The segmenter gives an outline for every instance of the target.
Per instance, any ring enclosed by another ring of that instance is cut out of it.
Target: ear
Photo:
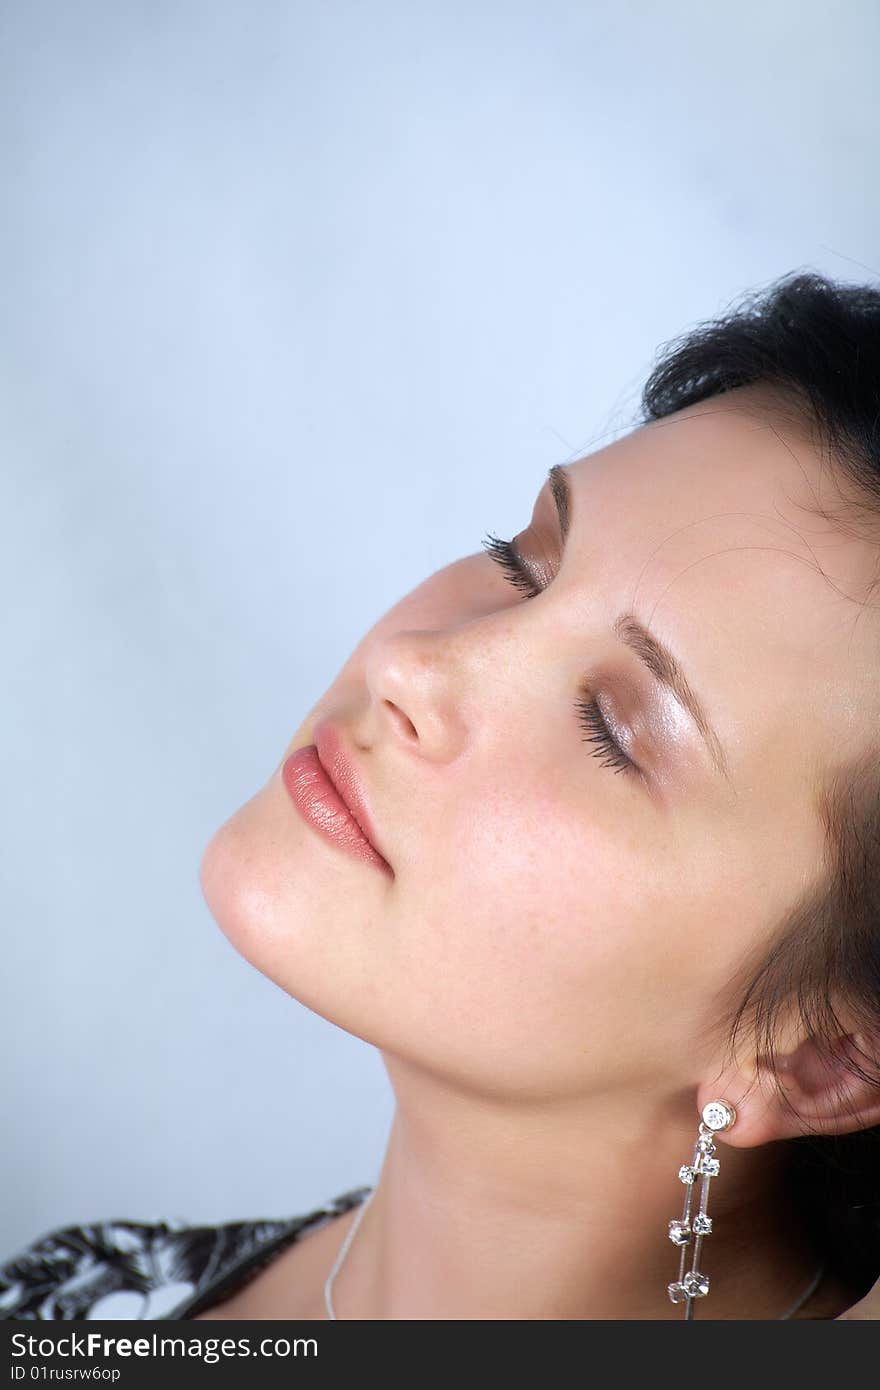
[[[736,1123],[717,1137],[723,1142],[743,1148],[808,1134],[831,1136],[854,1132],[880,1124],[880,1033],[842,1033],[835,1041],[832,1050],[821,1052],[811,1039],[804,1039],[777,1056],[775,1071],[768,1063],[730,1064],[710,1082],[699,1084],[697,1100],[699,1110],[712,1099],[726,1099],[736,1110]],[[853,1070],[854,1063],[877,1080],[870,1082]]]

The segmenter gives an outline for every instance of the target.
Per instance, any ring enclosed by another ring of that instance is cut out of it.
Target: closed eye
[[[525,592],[528,597],[536,597],[541,591],[523,565],[512,541],[501,539],[487,532],[481,543],[490,557],[500,565],[511,583]]]
[[[605,766],[611,766],[617,771],[630,772],[642,777],[640,769],[626,754],[612,735],[588,684],[583,683],[574,703],[580,724],[588,736],[583,741],[597,744],[592,754],[600,758]],[[508,581],[528,598],[537,597],[543,592],[524,565],[513,541],[500,538],[487,532],[481,544],[494,562],[501,566]]]

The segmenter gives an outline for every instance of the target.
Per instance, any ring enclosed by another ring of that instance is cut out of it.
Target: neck
[[[667,1238],[667,1222],[680,1214],[683,1192],[677,1169],[691,1157],[699,1118],[693,1093],[663,1098],[617,1092],[536,1106],[465,1094],[401,1059],[383,1054],[397,1104],[375,1193],[335,1282],[333,1295],[338,1317],[370,1319],[682,1319],[683,1309],[670,1304],[665,1288],[676,1276],[679,1251]],[[709,1190],[714,1232],[704,1240],[701,1264],[711,1283],[708,1299],[697,1304],[696,1316],[706,1307],[714,1318],[778,1318],[809,1283],[819,1261],[801,1231],[786,1195],[787,1154],[782,1144],[744,1151],[719,1142],[720,1173]]]

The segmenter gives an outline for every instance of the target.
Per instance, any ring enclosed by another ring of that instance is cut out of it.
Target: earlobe
[[[718,1135],[721,1142],[740,1148],[756,1147],[777,1137],[771,1118],[770,1088],[762,1070],[751,1075],[733,1066],[699,1086],[697,1094],[697,1106],[700,1111],[717,1096],[724,1096],[735,1109],[737,1123]]]
[[[735,1067],[698,1088],[698,1105],[719,1093],[728,1094],[738,1110],[737,1126],[723,1139],[734,1147],[751,1147],[770,1142],[810,1134],[827,1136],[846,1134],[880,1124],[880,1066],[876,1039],[872,1050],[864,1034],[846,1034],[837,1039],[832,1049],[820,1048],[810,1039],[799,1042],[791,1052],[778,1055],[773,1066],[760,1064],[750,1075]]]

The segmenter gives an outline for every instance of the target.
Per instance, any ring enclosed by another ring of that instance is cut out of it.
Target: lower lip
[[[367,839],[336,790],[320,762],[315,745],[311,744],[298,750],[286,759],[281,769],[282,781],[295,806],[319,834],[361,861],[369,863],[382,870],[386,875],[393,876],[392,868]]]

